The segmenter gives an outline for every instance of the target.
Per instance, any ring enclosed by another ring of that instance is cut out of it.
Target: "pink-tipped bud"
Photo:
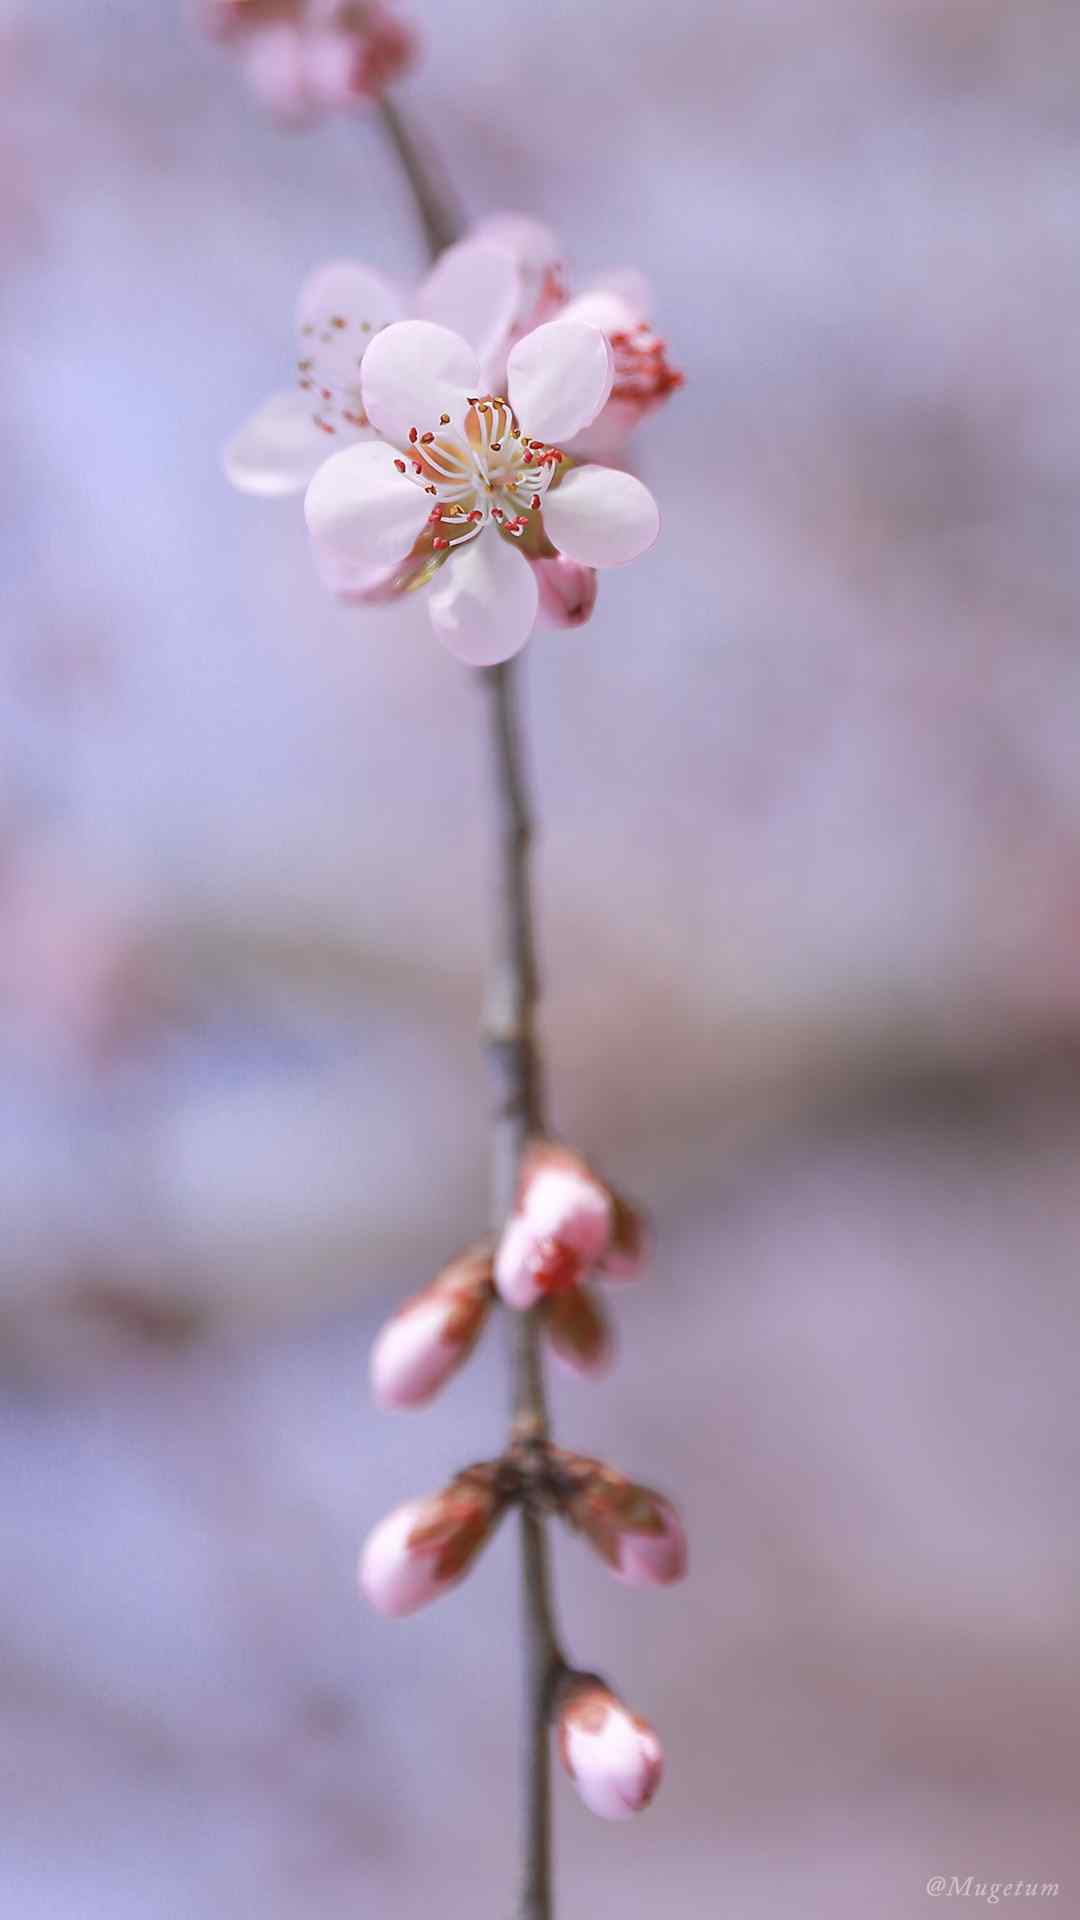
[[[565,1683],[558,1712],[558,1740],[561,1759],[585,1805],[601,1819],[628,1820],[651,1804],[663,1774],[663,1751],[654,1729],[644,1720],[631,1714],[622,1703],[597,1677],[577,1674]]]
[[[543,1305],[543,1325],[553,1354],[569,1370],[585,1378],[600,1378],[609,1371],[614,1357],[614,1338],[609,1320],[594,1296],[582,1286],[575,1286],[553,1295]]]
[[[569,1487],[563,1503],[568,1520],[580,1530],[617,1578],[631,1586],[668,1585],[683,1578],[687,1569],[687,1541],[678,1515],[670,1502],[652,1489],[630,1482],[606,1464],[575,1455],[560,1454],[560,1462]]]
[[[463,1578],[491,1533],[502,1509],[494,1466],[486,1464],[465,1470],[438,1494],[410,1501],[393,1511],[372,1531],[361,1553],[358,1584],[376,1610],[393,1618],[408,1616],[442,1595]]]
[[[533,561],[533,572],[539,592],[539,613],[544,623],[555,628],[574,628],[583,625],[590,619],[596,603],[598,582],[596,570],[561,555]]]
[[[542,1297],[576,1285],[610,1248],[613,1222],[613,1201],[609,1190],[576,1154],[546,1142],[535,1143],[523,1162],[517,1207],[501,1238],[495,1264],[496,1286],[507,1305],[525,1311]]]
[[[445,1268],[430,1286],[413,1297],[383,1326],[370,1355],[372,1387],[377,1404],[388,1411],[424,1405],[467,1360],[477,1342],[493,1300],[493,1258],[491,1246],[482,1243],[460,1255]]]

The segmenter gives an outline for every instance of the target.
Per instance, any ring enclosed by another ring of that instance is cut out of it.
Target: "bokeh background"
[[[695,1556],[684,1590],[629,1595],[571,1540],[557,1550],[566,1638],[662,1729],[670,1772],[657,1807],[631,1830],[603,1827],[557,1782],[561,1915],[918,1920],[931,1874],[1059,1881],[1056,1913],[1080,1913],[1076,1479],[1080,1110],[1080,656],[1077,633],[1080,14],[1071,0],[549,0],[543,5],[413,2],[430,54],[401,94],[475,213],[516,206],[557,225],[576,274],[623,261],[646,269],[685,389],[639,436],[636,460],[667,511],[654,555],[606,581],[591,627],[536,637],[527,658],[550,1073],[557,1124],[651,1208],[658,1242],[651,1281],[618,1295],[623,1361],[604,1387],[556,1386],[559,1435],[683,1497]],[[22,1920],[292,1920],[508,1913],[516,1843],[516,1582],[509,1533],[456,1595],[403,1627],[369,1617],[352,1592],[356,1542],[387,1506],[499,1443],[505,1384],[498,1336],[425,1418],[376,1419],[367,1400],[366,1353],[380,1319],[484,1222],[488,1098],[477,1043],[490,847],[483,716],[471,678],[432,643],[422,610],[364,616],[329,603],[311,574],[298,507],[239,499],[219,477],[219,443],[289,369],[294,290],[321,258],[351,251],[407,279],[423,262],[409,201],[371,118],[284,136],[171,0],[7,0],[1,26],[6,586],[0,681],[0,1730],[0,1910]]]

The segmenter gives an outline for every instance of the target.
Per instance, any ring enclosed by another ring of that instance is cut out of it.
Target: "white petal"
[[[346,605],[362,605],[375,604],[392,593],[398,565],[373,567],[368,563],[354,560],[312,538],[309,545],[316,571],[324,587]]]
[[[427,520],[430,503],[426,495],[395,468],[395,451],[379,441],[347,448],[323,463],[308,488],[305,505],[308,527],[315,540],[348,560],[374,569],[393,566],[407,555]]]
[[[562,322],[576,321],[597,327],[608,336],[632,331],[641,323],[636,312],[620,294],[608,289],[597,288],[573,298],[557,317]]]
[[[558,444],[592,423],[609,396],[614,376],[614,359],[608,339],[599,329],[583,323],[558,320],[534,329],[516,344],[508,358],[508,397],[525,434]]]
[[[364,354],[374,335],[400,316],[404,303],[398,291],[389,282],[359,263],[339,259],[320,268],[307,279],[299,296],[296,318],[299,370],[308,383],[314,409],[338,430],[346,433],[362,413],[360,365]]]
[[[559,268],[561,255],[558,241],[552,229],[526,215],[505,212],[486,217],[472,229],[470,237],[474,240],[492,243],[510,252],[524,272],[539,279]]]
[[[296,327],[303,342],[313,338],[304,329],[315,328],[315,344],[338,349],[347,343],[355,355],[363,352],[371,336],[403,316],[405,305],[401,291],[386,278],[359,262],[339,258],[316,269],[304,283],[297,302]],[[345,327],[334,327],[334,320],[344,320]]]
[[[422,431],[437,429],[443,413],[460,427],[467,409],[467,397],[478,392],[479,368],[477,354],[458,333],[424,320],[405,320],[387,328],[375,338],[364,357],[361,378],[363,405],[372,424],[390,441],[404,445],[413,426]]]
[[[506,248],[469,239],[451,247],[442,253],[417,293],[417,312],[424,318],[456,331],[471,344],[484,363],[502,346],[505,351],[522,293],[520,276],[513,256]]]
[[[561,553],[586,565],[600,567],[621,565],[637,557],[654,543],[660,528],[659,510],[650,492],[633,475],[611,468],[589,465],[568,471],[564,479],[545,496],[543,507],[544,526],[551,541]]]
[[[473,666],[493,665],[516,654],[529,638],[536,617],[538,594],[531,566],[510,544],[490,526],[449,558],[427,600],[436,633],[450,651]]]
[[[583,301],[589,301],[596,297],[617,300],[631,327],[647,324],[653,309],[652,291],[646,277],[634,268],[608,269],[596,275],[589,286],[579,298]]]
[[[242,492],[265,496],[284,496],[301,491],[336,445],[315,423],[311,396],[295,388],[274,393],[240,428],[223,450],[223,466],[230,483]]]

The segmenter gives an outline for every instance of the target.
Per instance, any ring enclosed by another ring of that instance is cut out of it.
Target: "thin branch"
[[[380,118],[411,188],[430,254],[434,257],[460,237],[463,225],[460,209],[444,178],[437,178],[434,162],[422,150],[396,104],[389,95],[383,95],[379,103]]]
[[[492,1224],[498,1234],[514,1209],[522,1151],[531,1135],[541,1130],[542,1087],[534,1020],[537,991],[529,860],[532,832],[517,711],[515,665],[508,661],[482,673],[490,720],[497,841],[494,942],[484,1021],[484,1035],[494,1093],[492,1196]],[[541,1466],[550,1440],[537,1312],[507,1314],[511,1371],[511,1443],[526,1462],[526,1487],[520,1506],[525,1664],[524,1858],[517,1920],[553,1920],[549,1728],[553,1691],[564,1668],[554,1624],[545,1529],[540,1500],[529,1496],[528,1459]],[[380,104],[383,124],[410,186],[432,256],[454,242],[463,230],[460,212],[442,177],[437,178],[396,104],[385,96]]]
[[[537,981],[533,935],[529,859],[532,835],[517,714],[515,663],[506,662],[485,672],[492,742],[498,862],[495,895],[494,955],[483,1027],[494,1092],[493,1225],[499,1231],[514,1207],[521,1156],[529,1136],[541,1126],[540,1068],[534,1027]],[[544,1520],[526,1494],[521,1506],[522,1588],[526,1646],[525,1701],[525,1854],[518,1920],[552,1920],[549,1722],[552,1691],[562,1665],[553,1617]],[[508,1315],[512,1382],[512,1438],[525,1454],[544,1455],[549,1437],[537,1309]]]

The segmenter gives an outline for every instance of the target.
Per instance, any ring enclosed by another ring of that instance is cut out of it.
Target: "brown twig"
[[[532,834],[517,715],[515,662],[506,662],[484,673],[490,715],[498,853],[494,953],[483,1029],[494,1091],[493,1225],[499,1230],[514,1207],[521,1155],[529,1137],[541,1124],[540,1070],[534,1027],[537,980],[533,939],[529,858]],[[525,1703],[525,1856],[518,1920],[549,1920],[552,1913],[549,1724],[552,1691],[563,1664],[554,1627],[544,1519],[527,1491],[521,1501],[522,1589],[526,1644]],[[536,1309],[508,1316],[512,1379],[512,1439],[524,1454],[546,1454],[549,1432]]]
[[[529,861],[532,831],[517,715],[515,663],[505,662],[482,673],[489,706],[497,840],[494,951],[484,1017],[484,1036],[494,1090],[492,1224],[498,1234],[514,1208],[521,1157],[528,1138],[541,1128],[541,1073],[533,1023],[537,992]],[[525,1665],[524,1861],[517,1920],[552,1920],[549,1722],[553,1692],[564,1667],[554,1623],[544,1521],[539,1497],[530,1497],[527,1472],[520,1503]],[[550,1441],[537,1313],[508,1314],[511,1373],[511,1445],[542,1467]],[[383,124],[409,183],[431,253],[436,254],[459,237],[461,221],[443,180],[437,184],[397,106],[384,96],[380,106]]]

